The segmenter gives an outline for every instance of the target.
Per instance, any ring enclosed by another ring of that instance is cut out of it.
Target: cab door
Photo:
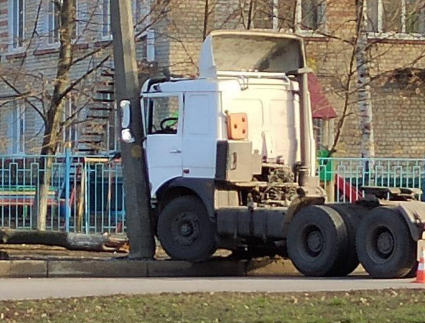
[[[183,106],[183,95],[150,94],[144,96],[144,104],[146,111],[145,119],[147,133],[146,146],[146,150],[151,188],[153,194],[166,182],[171,179],[182,176],[182,125],[181,118]]]
[[[189,178],[215,178],[216,164],[217,134],[217,114],[219,103],[217,93],[206,92],[185,93],[184,123],[183,126],[183,146],[184,154],[183,161],[184,177]]]

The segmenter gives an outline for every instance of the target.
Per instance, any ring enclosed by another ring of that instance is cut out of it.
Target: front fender
[[[157,192],[166,195],[168,191],[181,188],[183,189],[187,189],[194,193],[198,198],[200,198],[204,205],[207,210],[208,214],[211,219],[215,219],[214,205],[215,183],[214,179],[209,179],[189,178],[180,177],[173,179],[163,185]]]

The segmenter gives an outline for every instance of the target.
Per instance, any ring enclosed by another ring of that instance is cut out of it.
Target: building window
[[[78,138],[78,126],[79,122],[78,117],[78,112],[75,103],[73,99],[67,99],[64,104],[64,107],[62,117],[62,142],[65,148],[75,148]]]
[[[245,24],[247,27],[259,29],[288,30],[296,30],[299,32],[306,31],[314,31],[322,29],[325,23],[326,0],[251,0],[245,8],[245,16],[250,17]]]
[[[54,43],[59,41],[60,37],[60,11],[59,4],[58,4],[54,1],[49,1],[48,16],[48,21],[49,39],[49,43]]]
[[[251,4],[249,9],[247,9],[251,11],[251,25],[253,28],[264,29],[273,29],[273,18],[274,10],[273,12],[274,0],[257,0]]]
[[[151,18],[153,2],[152,0],[142,0],[144,1],[136,0],[132,0],[133,18],[136,29],[136,33],[139,31],[145,31],[146,28],[150,25],[151,25]]]
[[[61,25],[60,14],[60,5],[55,1],[50,1],[48,11],[48,23],[49,39],[49,43],[54,43],[59,42],[60,38],[60,29]],[[78,2],[75,0],[73,0],[73,4],[75,12],[75,17],[73,22],[73,25],[69,27],[72,28],[72,39],[76,38],[78,33],[77,28],[78,30],[78,22],[77,18],[78,6]]]
[[[335,131],[334,126],[334,119],[318,119],[314,118],[313,121],[314,136],[316,141],[316,149],[318,152],[322,150],[329,150],[332,146],[334,142],[334,135]]]
[[[101,34],[102,38],[110,38],[111,36],[111,19],[110,4],[110,0],[103,0],[102,7],[102,29]]]
[[[374,1],[367,1],[367,13],[368,31],[375,33],[392,33],[415,34],[423,35],[425,32],[425,0],[378,0]]]
[[[8,129],[7,133],[8,139],[8,150],[7,148],[9,154],[21,154],[25,152],[25,136],[26,128],[25,111],[25,107],[23,103],[19,101],[14,101],[8,113],[7,124]]]
[[[297,25],[299,26],[299,30],[313,30],[311,31],[319,30],[323,28],[325,24],[326,4],[326,0],[297,0]]]
[[[296,0],[252,0],[246,4],[244,8],[245,26],[246,28],[265,29],[272,29],[276,31],[292,29],[294,28],[294,17],[296,5]]]
[[[25,5],[25,0],[10,0],[9,5],[9,20],[11,28],[10,27],[11,41],[12,47],[15,49],[23,46],[24,34],[24,30],[25,26],[24,21],[25,13],[24,9]]]
[[[140,1],[136,0],[132,0],[132,4],[133,20],[134,25],[136,26],[139,24],[140,20],[143,17],[140,17],[140,8],[141,4]]]

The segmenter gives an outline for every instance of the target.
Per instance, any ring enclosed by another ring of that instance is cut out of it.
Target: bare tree
[[[367,19],[367,0],[359,0],[357,3],[357,34],[356,55],[358,86],[358,102],[360,117],[360,128],[362,136],[361,143],[361,157],[368,158],[373,158],[375,154],[374,130],[373,125],[373,116],[371,90],[369,69],[367,55],[368,50]]]
[[[33,225],[39,230],[46,230],[46,216],[48,212],[48,195],[55,155],[63,144],[62,135],[65,129],[79,123],[78,115],[92,98],[97,84],[95,84],[100,72],[110,60],[112,42],[108,40],[93,48],[83,51],[78,49],[79,40],[85,37],[84,32],[98,34],[92,30],[98,24],[96,15],[100,2],[91,3],[84,15],[84,19],[76,16],[75,0],[39,0],[30,38],[26,41],[20,64],[12,68],[6,66],[2,67],[4,71],[0,77],[4,86],[14,94],[12,98],[3,98],[4,103],[19,99],[35,111],[43,121],[43,130],[41,145],[41,153],[40,168],[43,172],[39,179],[33,211]],[[56,66],[54,77],[46,75],[41,71],[32,71],[26,67],[27,60],[31,55],[33,49],[38,50],[37,42],[52,35],[58,39],[57,53],[55,57]],[[136,37],[141,37],[151,27],[162,19],[167,13],[168,1],[157,1],[136,23],[137,30]],[[57,25],[54,31],[49,30],[48,34],[40,34],[41,15],[46,6],[51,6],[51,19],[55,19]],[[72,95],[86,102],[64,119],[64,107],[67,101]],[[82,65],[87,68],[82,72],[75,72],[76,69],[82,70]],[[79,34],[75,33],[77,24],[79,25]],[[88,35],[86,41],[92,41]]]

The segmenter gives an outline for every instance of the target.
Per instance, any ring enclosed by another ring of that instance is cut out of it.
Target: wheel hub
[[[314,253],[315,254],[320,253],[323,247],[323,236],[321,232],[317,230],[315,230],[310,233],[307,238],[307,246],[310,252]]]
[[[181,234],[186,237],[191,235],[193,232],[193,227],[190,222],[185,222],[187,223],[183,223],[181,227]]]
[[[394,248],[394,239],[392,235],[389,231],[386,230],[377,235],[377,249],[379,253],[385,257],[388,257],[393,252]]]
[[[171,231],[173,239],[179,244],[186,246],[190,246],[200,235],[200,230],[198,217],[194,214],[189,212],[185,212],[175,216],[174,222],[172,225],[172,231]]]

